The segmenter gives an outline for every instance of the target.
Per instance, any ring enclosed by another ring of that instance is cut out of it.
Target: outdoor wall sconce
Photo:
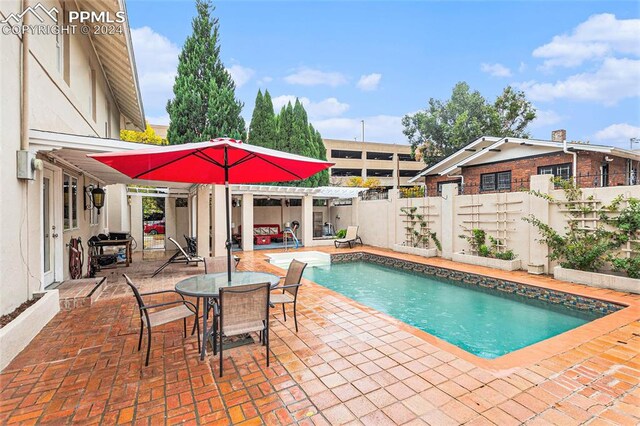
[[[94,207],[98,210],[98,214],[103,206],[104,208],[105,196],[105,190],[99,187],[92,184],[85,187],[84,190],[84,198],[85,210],[88,210]]]

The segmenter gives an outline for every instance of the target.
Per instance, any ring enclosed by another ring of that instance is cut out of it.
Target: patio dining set
[[[195,241],[185,236],[188,244],[182,248],[174,239],[169,238],[180,249],[168,261],[154,272],[153,277],[172,263],[204,263],[205,273],[189,277],[176,283],[174,290],[165,290],[142,293],[125,273],[125,280],[133,292],[137,302],[140,316],[140,329],[138,345],[138,352],[141,348],[145,327],[147,331],[147,348],[145,366],[149,364],[152,328],[172,322],[182,320],[184,337],[187,338],[187,318],[194,318],[191,334],[198,333],[198,346],[201,361],[205,359],[208,341],[211,345],[214,357],[219,351],[220,375],[223,376],[223,348],[230,346],[236,346],[253,342],[251,335],[257,333],[260,343],[266,347],[266,365],[269,366],[269,310],[281,304],[284,319],[286,322],[286,312],[285,305],[292,304],[295,330],[298,331],[297,314],[297,297],[306,263],[295,260],[291,262],[285,277],[263,272],[251,271],[237,271],[236,266],[240,260],[236,256],[231,264],[231,273],[229,277],[226,256],[200,258],[194,253]],[[176,294],[181,298],[167,302],[150,304],[144,299],[152,296],[167,293]],[[195,303],[184,297],[196,298]],[[230,343],[230,338],[234,338],[236,342]]]

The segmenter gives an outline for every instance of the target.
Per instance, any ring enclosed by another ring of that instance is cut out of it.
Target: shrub
[[[471,251],[482,257],[489,257],[504,260],[513,260],[518,256],[510,249],[501,251],[501,247],[503,247],[502,241],[491,236],[486,235],[486,231],[477,228],[471,229],[471,236],[465,235],[459,235],[460,238],[467,240],[471,248]],[[490,242],[490,246],[485,243],[488,236]]]
[[[335,236],[337,239],[341,239],[346,237],[346,234],[347,230],[345,229],[341,229],[339,230],[338,230]]]

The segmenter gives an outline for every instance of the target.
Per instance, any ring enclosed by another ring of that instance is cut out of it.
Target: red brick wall
[[[551,154],[502,162],[475,166],[463,167],[462,173],[464,177],[465,194],[475,194],[480,193],[480,174],[511,171],[512,182],[511,191],[517,191],[523,189],[529,189],[529,180],[531,175],[536,175],[540,166],[558,165],[573,162],[573,155],[562,152]],[[600,186],[600,167],[605,161],[605,154],[590,152],[579,152],[577,161],[578,183],[580,187],[587,187]],[[609,163],[609,186],[626,185],[626,159],[608,156],[614,160]],[[429,196],[436,195],[437,183],[454,180],[455,178],[444,176],[430,176],[425,178],[425,182]]]

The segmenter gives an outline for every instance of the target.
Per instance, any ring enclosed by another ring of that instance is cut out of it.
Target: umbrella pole
[[[226,209],[225,213],[226,217],[226,240],[225,244],[227,252],[227,270],[228,282],[231,283],[231,236],[230,223],[231,225],[230,216],[230,203],[229,196],[230,198],[229,183],[229,171],[228,160],[227,145],[224,148],[224,160],[225,182],[225,205]]]

